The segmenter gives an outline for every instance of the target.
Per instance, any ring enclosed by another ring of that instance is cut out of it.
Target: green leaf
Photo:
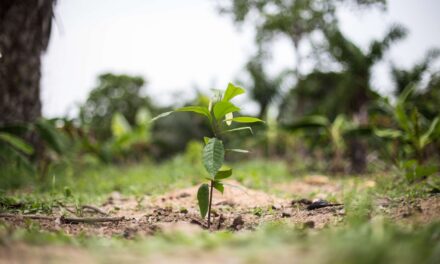
[[[427,177],[439,171],[437,166],[433,165],[430,166],[426,165],[418,166],[415,171],[415,174],[416,178],[420,178]]]
[[[409,118],[405,110],[404,104],[402,104],[398,103],[395,108],[395,114],[394,112],[395,118],[400,127],[404,130],[409,134],[413,134],[412,130],[411,129],[411,123]]]
[[[355,126],[357,127],[352,127],[346,128],[343,132],[343,136],[350,137],[358,137],[365,136],[363,137],[370,136],[373,134],[374,130],[372,127],[368,126]]]
[[[222,141],[216,138],[211,138],[205,146],[203,150],[203,163],[206,169],[211,176],[212,177],[214,177],[221,167],[223,163],[224,159],[224,149]]]
[[[414,168],[417,166],[417,160],[413,159],[410,160],[402,161],[400,166],[405,169]]]
[[[58,131],[55,127],[46,120],[45,119],[41,119],[37,122],[35,127],[42,139],[46,142],[49,147],[59,154],[61,154],[64,152],[65,146],[62,138],[63,134]]]
[[[330,122],[327,117],[318,115],[313,115],[311,116],[307,116],[297,121],[290,125],[287,125],[286,128],[292,130],[304,129],[309,128],[321,127],[325,128],[330,126]]]
[[[226,149],[226,151],[234,152],[241,153],[249,153],[249,151],[248,150],[238,149]]]
[[[65,186],[64,189],[64,197],[67,198],[72,197],[72,193],[71,189],[67,186]]]
[[[207,107],[201,106],[187,106],[174,110],[177,112],[192,112],[203,115],[211,119],[211,116],[209,111]]]
[[[237,107],[233,104],[229,102],[224,101],[220,101],[215,104],[213,110],[216,120],[221,120],[226,114],[238,111],[241,109]]]
[[[167,116],[173,113],[175,111],[170,111],[162,113],[150,120],[150,122],[153,122],[159,119]]]
[[[253,131],[251,127],[247,126],[245,127],[241,127],[227,130],[223,131],[222,134],[234,132],[239,131],[245,130],[249,130],[252,135],[253,133]]]
[[[231,126],[232,122],[232,120],[231,120],[234,116],[232,112],[231,113],[227,113],[225,116],[225,119],[227,126]]]
[[[416,160],[410,160],[403,163],[402,166],[404,168],[405,172],[405,177],[408,178],[406,179],[411,181],[419,179],[425,177],[427,177],[439,171],[437,166],[422,165],[418,165],[418,164]]]
[[[223,194],[224,190],[224,186],[221,182],[217,181],[212,181],[213,187],[217,190]]]
[[[150,119],[151,119],[151,115],[149,110],[147,108],[143,107],[136,112],[135,121],[136,121],[136,125],[141,126],[147,124]]]
[[[219,180],[227,178],[231,176],[232,174],[232,169],[228,167],[225,166],[223,167],[219,170],[215,176],[214,180]]]
[[[395,118],[401,128],[403,128],[407,133],[412,134],[411,125],[410,119],[405,110],[406,102],[407,98],[412,94],[416,87],[415,87],[414,83],[410,83],[399,96],[397,100],[395,108],[394,113]]]
[[[31,155],[34,151],[33,147],[20,138],[8,133],[2,132],[0,132],[0,140],[6,142],[15,148],[21,151],[26,154]]]
[[[4,147],[0,148],[0,157],[4,158],[8,161],[14,161],[19,168],[22,168],[28,172],[33,173],[37,172],[35,167],[29,160],[27,156],[23,155],[23,153],[19,151],[15,148],[9,145],[5,145]]]
[[[159,119],[167,116],[173,113],[174,112],[191,112],[195,113],[200,114],[207,117],[210,121],[211,119],[211,115],[207,107],[201,106],[188,106],[180,108],[179,108],[174,111],[165,112],[153,118],[150,122],[153,122]]]
[[[233,98],[238,95],[246,93],[244,92],[246,91],[242,88],[234,85],[235,84],[229,83],[227,88],[225,92],[222,100],[225,101],[229,101]]]
[[[205,137],[203,138],[204,140],[205,145],[208,144],[208,143],[210,139],[209,137]]]
[[[400,95],[398,96],[397,101],[398,104],[404,104],[410,95],[415,91],[416,87],[415,83],[409,83],[411,84],[407,85]]]
[[[202,184],[199,188],[197,194],[197,198],[199,206],[200,212],[202,218],[206,218],[205,217],[207,213],[209,204],[209,185],[207,184]]]
[[[120,113],[115,113],[112,118],[111,127],[113,136],[117,138],[121,138],[131,132],[131,127],[130,125],[124,116]]]
[[[402,133],[400,130],[388,129],[374,129],[374,134],[379,137],[382,138],[390,139],[394,139],[402,137]]]
[[[426,132],[421,136],[420,140],[420,144],[422,148],[424,147],[431,142],[432,138],[432,136],[435,130],[439,123],[439,117],[437,117],[431,122],[430,126]]]
[[[247,117],[243,116],[245,117],[236,117],[232,119],[231,120],[238,123],[248,123],[263,122],[264,124],[264,121],[258,118],[252,117]]]

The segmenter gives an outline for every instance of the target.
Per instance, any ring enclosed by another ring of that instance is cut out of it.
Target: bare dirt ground
[[[140,199],[133,197],[124,197],[117,193],[112,193],[104,204],[97,206],[112,216],[123,216],[124,220],[115,222],[88,224],[90,223],[68,224],[55,220],[35,219],[43,229],[51,231],[62,230],[68,234],[75,235],[82,233],[93,235],[108,236],[120,235],[126,238],[130,238],[134,236],[147,236],[159,231],[166,232],[178,230],[184,232],[195,232],[206,228],[206,222],[200,218],[196,198],[198,185],[190,188],[173,191],[158,197],[150,197],[146,196]],[[344,214],[343,204],[310,210],[306,209],[311,201],[305,199],[301,200],[293,200],[285,199],[259,191],[249,189],[234,181],[228,181],[223,195],[219,191],[214,191],[211,230],[226,230],[236,231],[244,229],[251,230],[263,223],[280,220],[297,224],[301,224],[313,228],[321,228],[330,224],[336,224],[341,221]],[[5,220],[17,226],[25,225],[25,219],[18,217],[4,217]],[[62,209],[54,210],[54,216],[59,217],[67,211]],[[96,214],[84,213],[84,216],[96,216]]]
[[[336,225],[343,220],[345,213],[342,198],[343,189],[341,185],[329,180],[324,176],[313,176],[300,180],[274,187],[280,191],[280,195],[273,195],[260,191],[247,188],[234,181],[228,181],[223,194],[215,190],[213,198],[212,221],[211,230],[252,230],[262,223],[277,221],[302,225],[306,227],[319,229],[327,226]],[[125,219],[119,221],[100,223],[85,223],[71,224],[62,222],[57,218],[67,213],[73,216],[71,212],[73,208],[60,208],[54,210],[55,220],[39,219],[31,220],[38,222],[42,229],[53,231],[63,230],[67,234],[74,235],[81,234],[105,236],[112,236],[119,235],[125,238],[131,238],[135,236],[148,236],[160,232],[180,231],[185,232],[195,232],[206,229],[206,220],[200,219],[196,196],[198,186],[188,188],[176,190],[157,197],[144,196],[140,198],[130,197],[125,197],[116,192],[111,194],[105,203],[96,206],[113,217],[121,216]],[[410,202],[406,201],[392,201],[386,198],[379,198],[374,202],[378,212],[384,213],[394,220],[402,220],[408,222],[426,223],[440,219],[440,196],[436,195],[425,199],[417,199]],[[321,208],[315,208],[311,206],[312,200],[327,199],[330,193],[337,199],[337,203],[325,205]],[[24,226],[27,219],[16,216],[1,218],[15,226]],[[279,198],[286,193],[291,193],[298,197],[308,197],[309,199],[293,199]],[[94,217],[99,216],[94,212],[84,210],[81,217]],[[364,182],[366,188],[374,186],[374,182]]]
[[[397,221],[402,223],[413,224],[426,224],[434,222],[440,220],[440,195],[435,195],[424,199],[419,198],[409,201],[402,200],[398,201],[391,201],[386,198],[376,199],[375,204],[377,210],[390,217],[393,221]]]
[[[224,194],[215,191],[213,198],[213,218],[211,231],[220,230],[229,230],[233,231],[252,230],[265,222],[281,221],[298,225],[308,228],[319,229],[328,226],[338,225],[343,221],[345,213],[342,198],[343,186],[323,176],[313,176],[297,181],[277,186],[273,189],[281,195],[273,195],[260,191],[247,188],[234,181],[227,182]],[[49,231],[62,231],[69,235],[76,235],[80,234],[101,236],[105,237],[118,236],[128,239],[136,237],[148,237],[159,232],[164,233],[177,231],[189,234],[200,232],[206,228],[206,222],[200,218],[196,200],[197,186],[189,188],[176,190],[157,197],[144,196],[140,198],[123,196],[116,192],[111,194],[103,204],[97,206],[112,217],[123,216],[124,220],[104,223],[91,223],[68,224],[58,220],[62,215],[68,213],[65,208],[55,209],[53,215],[56,220],[46,220],[42,219],[30,220],[38,223],[41,229]],[[62,246],[47,246],[37,247],[19,243],[11,246],[0,246],[0,263],[57,263],[68,258],[68,262],[87,263],[92,263],[97,259],[81,248]],[[440,196],[436,195],[425,199],[417,199],[410,201],[392,201],[386,198],[379,198],[375,200],[375,208],[392,219],[410,223],[427,223],[440,220]],[[13,228],[26,226],[29,220],[17,216],[1,217]],[[311,208],[313,199],[325,199],[332,193],[337,202],[321,208]],[[129,256],[115,254],[115,262],[138,262],[136,256]],[[282,198],[287,193],[291,193],[298,197],[307,197],[308,199],[293,199]],[[82,217],[98,217],[97,213],[84,211]],[[374,186],[374,182],[366,182],[362,185],[366,188]],[[187,262],[192,262],[190,257]]]

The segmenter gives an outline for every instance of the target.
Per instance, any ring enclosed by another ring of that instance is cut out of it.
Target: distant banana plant
[[[19,169],[22,168],[31,173],[37,172],[37,167],[34,163],[35,157],[37,156],[41,159],[48,150],[59,156],[66,155],[68,142],[67,137],[62,132],[57,129],[51,120],[43,119],[38,119],[35,123],[31,123],[7,127],[0,127],[0,166],[15,166]],[[38,146],[36,147],[26,141],[25,136],[31,134],[31,133],[40,138],[44,147]],[[45,164],[52,161],[49,158],[40,164]],[[40,172],[44,175],[46,168],[41,168]]]
[[[245,93],[244,89],[230,83],[224,93],[220,90],[216,90],[214,95],[211,99],[208,106],[188,106],[177,109],[173,111],[163,113],[152,119],[152,122],[176,112],[192,112],[204,116],[208,120],[212,130],[213,137],[204,137],[204,141],[205,145],[203,149],[202,158],[203,164],[209,175],[205,177],[209,182],[209,184],[202,184],[198,190],[197,196],[201,217],[204,218],[208,215],[207,227],[210,228],[211,222],[211,211],[213,192],[214,188],[223,194],[224,189],[224,185],[222,181],[232,175],[232,168],[223,165],[226,152],[232,152],[247,153],[247,150],[239,149],[225,149],[221,136],[228,133],[245,130],[252,131],[251,127],[246,126],[230,129],[229,127],[233,122],[238,123],[248,123],[263,122],[259,118],[243,116],[236,116],[235,118],[233,114],[241,110],[230,101],[237,96]]]
[[[83,137],[83,146],[88,152],[93,153],[103,162],[109,162],[119,157],[133,146],[137,144],[147,144],[151,139],[151,125],[150,121],[151,117],[150,112],[145,108],[140,108],[136,113],[135,120],[136,124],[132,127],[122,113],[117,112],[113,114],[111,122],[111,128],[112,136],[109,140],[102,142],[93,142],[87,137]]]
[[[142,108],[137,111],[135,118],[136,125],[132,127],[121,113],[115,113],[112,118],[111,126],[113,138],[113,144],[115,148],[120,149],[127,149],[132,145],[136,143],[145,143],[149,141],[151,137],[151,126],[150,122],[151,116],[149,111],[145,108]]]
[[[332,122],[327,117],[319,115],[313,115],[302,118],[290,125],[285,126],[285,128],[291,131],[311,129],[319,129],[325,137],[329,140],[332,151],[332,160],[330,170],[334,172],[340,172],[344,171],[344,161],[343,157],[346,149],[346,137],[369,134],[371,130],[367,127],[362,127],[350,121],[343,115],[338,115]]]
[[[416,108],[408,109],[406,102],[409,96],[415,91],[415,85],[410,85],[400,94],[394,106],[386,100],[381,106],[383,111],[393,118],[395,126],[390,128],[375,128],[374,132],[377,137],[387,140],[396,140],[402,144],[401,151],[401,157],[403,161],[399,163],[406,172],[406,177],[411,180],[418,178],[426,177],[438,171],[438,166],[425,166],[426,157],[425,153],[429,144],[440,138],[440,117],[438,116],[431,121],[422,116]]]
[[[34,153],[34,148],[23,139],[13,134],[5,132],[0,132],[0,165],[6,163],[15,163],[16,166],[19,167],[23,166],[26,169],[30,171],[34,171],[34,167],[29,160],[29,156]]]

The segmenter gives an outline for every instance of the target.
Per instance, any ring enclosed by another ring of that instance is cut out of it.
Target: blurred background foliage
[[[118,75],[108,73],[98,76],[98,85],[90,93],[85,103],[80,108],[79,118],[81,122],[81,126],[88,130],[87,132],[98,138],[107,139],[111,137],[112,116],[116,113],[120,113],[130,124],[134,124],[136,117],[137,111],[142,108],[147,108],[150,112],[153,108],[150,98],[146,97],[143,92],[143,88],[145,88],[146,83],[143,78],[138,76]]]
[[[257,32],[255,39],[256,52],[243,67],[242,77],[236,81],[250,92],[249,99],[258,105],[257,116],[265,120],[266,124],[253,126],[255,136],[250,138],[245,130],[233,138],[225,134],[224,139],[230,145],[245,145],[253,151],[248,155],[230,155],[230,163],[244,158],[257,160],[261,158],[286,162],[289,172],[304,170],[333,174],[349,173],[362,174],[382,170],[396,169],[411,182],[439,174],[440,124],[440,75],[434,65],[440,53],[436,48],[429,50],[422,59],[410,68],[402,68],[396,63],[390,64],[389,73],[394,83],[394,93],[388,97],[378,93],[371,81],[372,67],[381,61],[397,41],[403,41],[408,32],[402,25],[388,25],[389,29],[383,37],[372,41],[366,49],[353,42],[340,31],[336,12],[340,5],[347,4],[363,10],[373,9],[386,10],[386,0],[268,0],[233,0],[221,2],[218,8],[220,14],[230,18],[238,25],[245,22],[251,23]],[[62,168],[90,166],[101,163],[123,165],[149,161],[160,162],[182,153],[185,161],[196,166],[200,159],[203,136],[209,135],[208,124],[201,118],[183,112],[151,123],[151,118],[176,106],[209,104],[209,95],[200,93],[186,103],[177,99],[169,106],[158,106],[148,94],[148,82],[141,76],[120,75],[113,73],[105,73],[97,77],[97,86],[93,88],[85,102],[79,106],[79,115],[73,118],[63,117],[48,120],[41,117],[31,122],[0,122],[0,145],[1,185],[3,189],[20,187],[29,177],[49,181]],[[292,61],[296,68],[287,68],[274,75],[268,73],[267,66],[274,37],[287,37],[296,53]],[[313,48],[307,56],[298,52],[306,42]],[[303,64],[305,60],[314,66],[306,72]]]

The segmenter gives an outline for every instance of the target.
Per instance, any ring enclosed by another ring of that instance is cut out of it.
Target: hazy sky
[[[228,82],[242,77],[243,66],[254,50],[252,27],[245,26],[238,30],[229,16],[220,16],[215,9],[215,0],[130,0],[121,1],[99,0],[59,0],[56,7],[56,18],[48,50],[43,59],[42,97],[44,115],[50,117],[68,114],[75,114],[76,105],[84,101],[90,91],[96,84],[96,78],[100,73],[109,72],[141,75],[149,81],[147,93],[155,97],[162,104],[191,97],[195,86],[206,90],[213,87],[224,88]],[[373,78],[373,85],[385,93],[389,92],[391,85],[388,75],[390,60],[401,66],[409,66],[422,58],[428,48],[440,47],[439,22],[440,0],[389,0],[388,12],[370,11],[358,11],[343,9],[339,11],[340,24],[343,32],[362,47],[366,47],[371,40],[382,37],[388,25],[398,22],[407,27],[410,32],[408,37],[394,46],[385,61],[375,68]],[[269,65],[270,71],[275,72],[285,67],[294,67],[292,47],[287,40],[280,38],[274,43],[273,62]]]

